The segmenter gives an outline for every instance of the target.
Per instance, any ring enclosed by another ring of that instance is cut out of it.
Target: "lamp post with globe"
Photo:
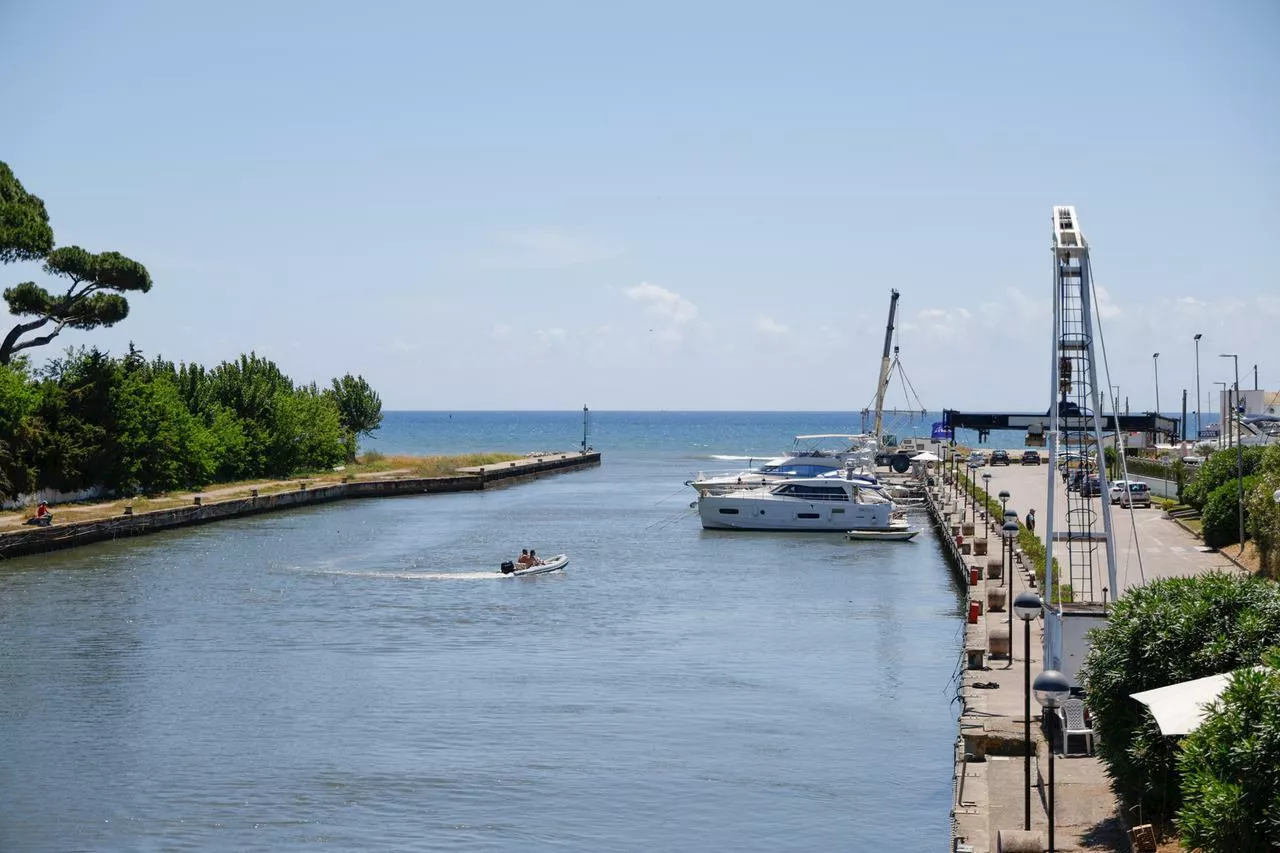
[[[1032,687],[1035,698],[1046,712],[1055,712],[1070,695],[1070,683],[1062,673],[1056,670],[1045,670],[1035,677]],[[1054,783],[1054,751],[1052,737],[1048,738],[1048,797],[1047,806],[1048,828],[1048,853],[1055,853],[1054,832],[1054,808],[1055,804]]]
[[[1024,591],[1014,599],[1013,610],[1020,619],[1024,621],[1024,830],[1031,831],[1031,767],[1030,714],[1031,686],[1030,666],[1031,660],[1030,633],[1030,623],[1041,613],[1043,602],[1035,592]]]

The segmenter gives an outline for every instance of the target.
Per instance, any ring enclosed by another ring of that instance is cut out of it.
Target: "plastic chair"
[[[1087,720],[1086,708],[1082,698],[1069,698],[1063,702],[1057,710],[1062,738],[1062,749],[1060,754],[1064,756],[1076,755],[1087,756],[1092,754],[1094,733]],[[1073,736],[1084,741],[1084,751],[1075,751],[1071,749]]]

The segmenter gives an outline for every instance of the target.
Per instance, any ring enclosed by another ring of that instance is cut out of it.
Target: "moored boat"
[[[852,529],[889,529],[898,516],[894,504],[878,490],[854,480],[831,478],[797,478],[758,488],[732,491],[721,494],[701,493],[697,505],[702,524],[705,529],[741,530],[842,532]]]
[[[920,529],[904,526],[893,526],[888,530],[868,529],[855,529],[846,531],[846,538],[854,540],[908,541],[920,533]]]
[[[743,471],[717,475],[700,474],[686,483],[701,494],[714,494],[774,484],[783,480],[824,476],[845,476],[851,473],[874,482],[875,476],[865,472],[873,462],[875,447],[873,437],[863,434],[818,434],[795,436],[795,447],[790,453],[770,460],[759,466]]]

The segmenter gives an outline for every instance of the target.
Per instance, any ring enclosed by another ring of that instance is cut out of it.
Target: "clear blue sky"
[[[113,330],[65,333],[35,359],[84,343],[210,365],[256,349],[300,382],[363,373],[391,409],[860,409],[872,401],[890,288],[902,291],[898,341],[905,370],[927,408],[1047,408],[1051,368],[1050,209],[1073,203],[1093,253],[1113,382],[1139,411],[1155,404],[1154,352],[1158,350],[1161,408],[1172,411],[1195,382],[1193,335],[1201,331],[1201,392],[1231,375],[1221,351],[1241,354],[1242,386],[1280,387],[1280,5],[1274,1],[1100,3],[589,3],[73,2],[0,4],[5,61],[0,152],[29,190],[46,199],[59,244],[118,250],[148,265],[156,285]],[[0,267],[2,285],[41,275],[34,265]]]

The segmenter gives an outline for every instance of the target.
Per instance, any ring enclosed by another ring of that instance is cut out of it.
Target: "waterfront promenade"
[[[1025,799],[1023,746],[1025,734],[1025,667],[1029,654],[1031,678],[1043,669],[1042,618],[1032,620],[1029,650],[1024,642],[1024,626],[1008,606],[1019,593],[1034,588],[1030,562],[1017,560],[1009,578],[989,577],[986,556],[959,555],[968,582],[968,566],[980,567],[979,584],[969,587],[971,601],[980,601],[982,612],[975,624],[966,624],[966,661],[960,691],[962,705],[956,753],[953,847],[961,851],[997,851],[1000,831],[1023,830]],[[1112,515],[1120,592],[1158,578],[1195,575],[1214,570],[1240,571],[1224,554],[1210,550],[1157,507],[1129,510],[1114,506]],[[1129,850],[1125,828],[1139,821],[1123,820],[1098,757],[1057,757],[1055,761],[1055,849],[1062,851]],[[1055,489],[1055,529],[1066,529],[1065,488],[1048,466],[1010,466],[965,471],[983,487],[982,473],[992,475],[986,487],[994,498],[1003,489],[1010,493],[1009,505],[1024,521],[1028,510],[1034,508],[1042,534],[1050,482]],[[1033,756],[1031,760],[1031,828],[1047,840],[1048,754],[1040,724],[1041,710],[1033,698],[1030,703]],[[936,518],[951,511],[952,517],[975,521],[975,539],[986,538],[988,555],[1002,555],[998,530],[1002,520],[993,516],[986,525],[980,509],[977,518],[962,505],[963,495],[943,476],[929,492]],[[990,655],[991,638],[1007,631],[1011,641],[1011,655]],[[998,609],[989,606],[988,589],[1005,589],[1005,604]],[[1055,553],[1061,565],[1067,565],[1065,543],[1056,544]],[[1030,846],[1011,849],[1046,849]]]

